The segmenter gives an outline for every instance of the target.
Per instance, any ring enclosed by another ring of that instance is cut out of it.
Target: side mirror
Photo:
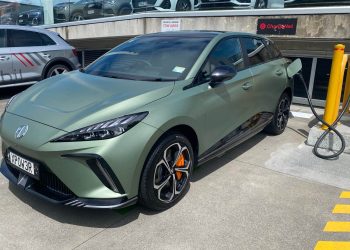
[[[237,71],[235,67],[231,66],[219,66],[212,72],[211,76],[211,80],[209,84],[211,87],[215,87],[219,85],[226,80],[227,80],[231,79],[237,75]]]
[[[299,58],[295,60],[290,64],[288,65],[287,70],[287,74],[289,78],[291,78],[299,72],[302,68],[302,63],[300,59]]]

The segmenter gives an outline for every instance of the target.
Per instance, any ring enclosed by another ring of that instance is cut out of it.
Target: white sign
[[[162,20],[161,25],[161,30],[162,32],[173,31],[179,31],[181,28],[181,24],[180,20]]]

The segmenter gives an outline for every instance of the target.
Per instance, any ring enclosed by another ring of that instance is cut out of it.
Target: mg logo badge
[[[23,125],[19,127],[18,127],[15,133],[15,138],[18,139],[19,139],[25,136],[28,131],[29,127],[28,125]]]

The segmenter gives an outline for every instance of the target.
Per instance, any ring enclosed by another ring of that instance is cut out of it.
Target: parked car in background
[[[75,48],[71,46],[58,35],[57,33],[38,28],[7,25],[0,25],[0,88],[17,85],[25,85],[32,84],[39,80],[43,79],[73,70],[80,67]]]
[[[293,79],[287,76],[288,60],[283,57],[272,41],[260,36],[243,33],[204,31],[184,31],[180,32],[164,32],[136,37],[116,47],[81,71],[72,72],[42,81],[14,97],[7,105],[0,121],[0,130],[3,158],[0,170],[13,184],[48,201],[74,207],[103,208],[121,208],[137,202],[153,210],[164,210],[174,205],[187,193],[194,168],[222,154],[263,130],[275,136],[283,133],[287,125],[293,90]]]
[[[132,0],[132,7],[134,11],[134,12],[155,11],[190,11],[195,9],[196,5],[198,5],[198,0]]]
[[[132,9],[131,5],[130,0],[81,0],[74,3],[70,2],[61,3],[54,6],[54,17],[56,24],[57,22],[78,21],[88,19],[103,17],[113,16],[120,15],[126,15],[132,13]]]
[[[350,4],[350,0],[284,0],[284,7],[288,8],[289,7],[306,7],[325,6],[344,5],[348,5]],[[260,8],[260,9],[264,8],[268,8],[270,4],[272,4],[274,0],[256,0],[254,6],[256,8]]]
[[[18,20],[18,24],[20,25],[24,25],[35,26],[44,24],[44,16],[43,9],[34,9],[32,10],[26,11],[19,13]]]
[[[249,8],[250,6],[251,0],[196,0],[198,1],[198,5],[197,3],[196,8],[201,9],[218,9],[237,8]]]

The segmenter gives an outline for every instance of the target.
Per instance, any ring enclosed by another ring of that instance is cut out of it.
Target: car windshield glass
[[[151,81],[164,81],[183,80],[186,76],[207,44],[210,42],[211,38],[175,37],[160,37],[141,37],[133,39],[115,48],[87,67],[84,72],[89,74],[106,77],[121,79],[125,79]]]

